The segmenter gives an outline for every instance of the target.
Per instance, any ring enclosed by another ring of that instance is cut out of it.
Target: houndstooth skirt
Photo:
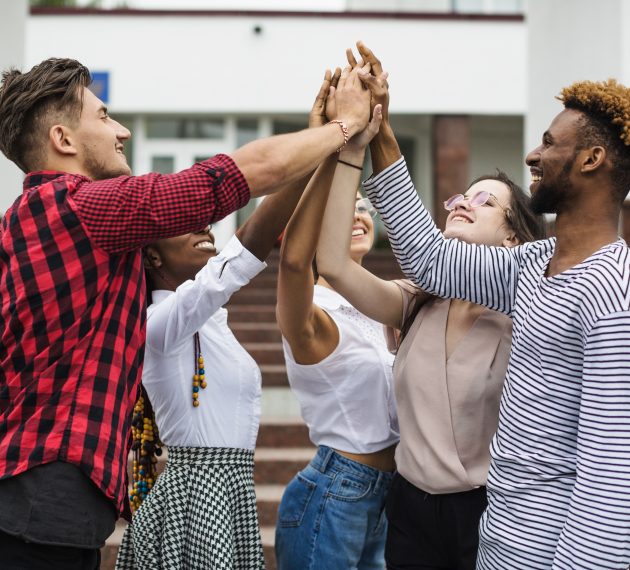
[[[123,537],[116,564],[116,570],[258,570],[265,567],[257,515],[253,476],[253,452],[245,449],[169,447],[166,467],[134,516]]]

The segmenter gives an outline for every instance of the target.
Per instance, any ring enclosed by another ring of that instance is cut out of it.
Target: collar
[[[353,308],[353,307],[345,298],[335,291],[319,285],[315,285],[314,291],[315,303],[322,308],[329,310],[335,310],[342,306]]]
[[[80,174],[74,174],[58,171],[43,171],[39,171],[28,173],[25,178],[23,184],[23,190],[26,191],[30,189],[53,181],[62,177],[72,177],[73,179],[86,180],[90,179]]]
[[[163,301],[170,296],[174,294],[174,291],[166,290],[159,290],[157,289],[152,291],[151,296],[152,304],[157,304]]]

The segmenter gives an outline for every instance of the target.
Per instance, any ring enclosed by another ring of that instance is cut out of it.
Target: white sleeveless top
[[[302,365],[295,362],[288,342],[283,337],[283,345],[289,382],[301,408],[302,416],[309,429],[311,441],[316,445],[324,445],[340,451],[360,454],[377,452],[398,442],[399,437],[392,381],[393,355],[388,351],[383,327],[358,311],[339,294],[327,288],[315,285],[314,303],[326,311],[337,325],[339,332],[339,343],[333,352],[320,362],[313,365]]]

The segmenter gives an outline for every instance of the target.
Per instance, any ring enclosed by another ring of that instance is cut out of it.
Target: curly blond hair
[[[630,187],[630,89],[612,78],[605,81],[580,81],[562,89],[557,97],[567,109],[572,109],[582,112],[584,116],[580,128],[578,144],[581,149],[596,145],[604,146],[611,160],[614,169],[612,177],[617,197],[623,200]]]

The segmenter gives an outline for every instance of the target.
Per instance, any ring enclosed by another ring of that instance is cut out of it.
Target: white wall
[[[392,113],[449,113],[522,114],[526,103],[525,46],[526,32],[524,22],[429,20],[409,18],[323,18],[305,17],[147,16],[141,17],[110,15],[76,16],[39,16],[30,17],[28,24],[27,63],[32,64],[51,56],[76,57],[93,70],[109,70],[111,74],[111,108],[116,112],[252,113],[305,112],[310,106],[325,67],[344,64],[344,50],[360,38],[375,50],[389,72],[392,92]],[[255,25],[262,28],[260,35],[253,32]]]
[[[528,53],[527,74],[529,78],[525,130],[525,153],[537,146],[553,117],[563,109],[562,104],[555,99],[561,88],[579,80],[604,80],[612,76],[627,85],[630,78],[630,41],[627,36],[630,31],[630,9],[628,0],[599,0],[595,3],[591,0],[530,0],[527,16],[528,28]],[[525,180],[529,181],[530,177],[526,169]]]
[[[27,0],[0,0],[0,69],[4,70],[10,67],[22,68],[25,49],[25,33],[27,17]],[[0,213],[3,213],[20,194],[23,176],[20,170],[0,153]]]

